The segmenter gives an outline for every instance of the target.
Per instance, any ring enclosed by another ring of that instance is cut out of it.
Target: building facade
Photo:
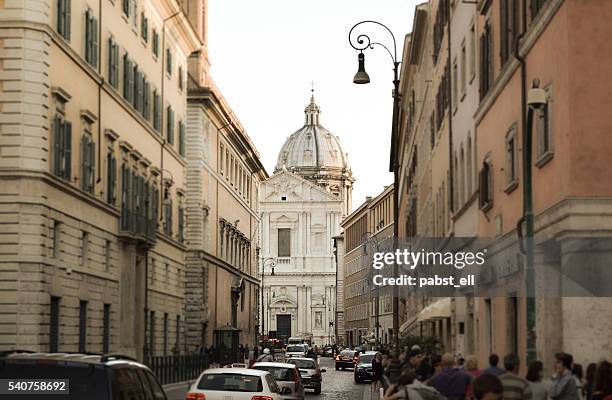
[[[328,344],[334,341],[336,314],[336,257],[334,253],[334,238],[340,234],[340,223],[350,206],[353,179],[346,155],[337,137],[323,127],[320,122],[320,110],[313,97],[305,110],[305,125],[289,137],[281,149],[274,175],[262,184],[260,192],[261,228],[262,244],[260,262],[263,274],[263,334],[285,340],[292,336],[311,337],[314,345]]]
[[[343,233],[346,251],[343,256],[344,263],[342,267],[344,275],[343,281],[344,307],[344,344],[350,347],[359,346],[375,347],[377,345],[388,345],[393,342],[393,286],[378,286],[373,284],[374,275],[379,274],[385,277],[392,277],[392,270],[388,268],[376,272],[372,266],[373,253],[391,251],[393,243],[393,186],[389,185],[375,198],[370,197],[342,222]]]
[[[5,4],[0,9],[0,57],[4,71],[0,79],[3,94],[0,145],[0,188],[4,229],[0,235],[2,306],[0,346],[46,351],[115,351],[138,357],[184,349],[184,259],[186,252],[184,225],[186,183],[185,172],[186,73],[188,56],[203,45],[201,39],[175,1],[134,2],[59,1]]]
[[[482,276],[482,284],[488,289],[505,289],[506,296],[421,299],[406,293],[406,322],[402,327],[406,334],[437,337],[446,350],[461,356],[477,354],[480,365],[485,365],[489,354],[517,353],[523,361],[527,358],[528,335],[535,338],[536,357],[550,370],[556,351],[570,352],[578,363],[591,362],[610,355],[609,323],[610,297],[568,297],[541,295],[535,300],[535,312],[528,311],[525,289],[525,260],[519,251],[517,226],[523,215],[523,175],[528,91],[536,84],[547,92],[546,103],[534,112],[532,165],[535,213],[536,263],[559,270],[569,267],[568,261],[577,256],[578,243],[609,235],[610,185],[606,185],[611,141],[603,136],[609,121],[601,116],[611,90],[599,67],[610,58],[609,50],[597,46],[610,31],[604,17],[612,6],[604,2],[483,0],[475,3],[433,0],[417,6],[413,28],[405,46],[401,82],[403,117],[399,120],[401,173],[400,206],[400,237],[473,237],[496,240],[489,257],[500,257],[508,252],[514,256],[502,260],[507,267],[497,275]],[[538,271],[535,278],[536,292],[556,286],[553,280]],[[425,206],[420,205],[430,192],[431,219],[423,218]],[[431,140],[426,153],[419,145],[427,134]],[[535,320],[535,331],[528,333],[528,319]],[[430,115],[432,125],[423,125],[423,115]],[[578,21],[589,18],[589,27],[583,27]]]

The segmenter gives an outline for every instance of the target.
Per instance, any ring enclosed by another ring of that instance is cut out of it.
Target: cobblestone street
[[[376,399],[376,396],[370,397],[370,384],[355,384],[353,377],[353,372],[350,368],[344,371],[335,371],[333,358],[321,358],[321,367],[327,369],[323,376],[322,393],[315,396],[312,390],[306,390],[306,399],[345,400],[365,400]],[[169,400],[184,400],[187,389],[186,384],[181,386],[165,390]]]

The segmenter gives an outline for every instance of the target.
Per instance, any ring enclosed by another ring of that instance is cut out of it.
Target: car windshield
[[[366,355],[361,355],[359,358],[359,362],[362,363],[366,364],[371,363],[374,358],[375,355],[373,354],[364,354]]]
[[[82,363],[82,362],[43,360],[15,360],[5,359],[0,362],[0,376],[5,379],[61,379],[69,381],[69,398],[72,400],[102,400],[110,397],[108,390],[109,384],[105,366],[98,364]]]
[[[237,373],[224,373],[222,374],[207,374],[203,375],[199,382],[197,388],[203,390],[240,392],[263,392],[263,385],[259,376],[245,375]]]
[[[353,356],[355,352],[353,351],[347,350],[349,351],[345,350],[340,353],[341,356]]]
[[[314,360],[306,360],[290,359],[286,362],[296,365],[298,368],[305,369],[316,369]]]
[[[293,375],[293,368],[280,367],[266,366],[262,366],[258,365],[253,368],[255,369],[270,372],[273,377],[278,381],[293,381],[294,376]]]
[[[291,346],[288,346],[287,348],[287,352],[303,352],[305,351],[305,347],[301,345],[295,345]]]

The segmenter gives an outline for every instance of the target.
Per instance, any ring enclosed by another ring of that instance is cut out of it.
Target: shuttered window
[[[179,154],[184,157],[185,155],[185,125],[181,120],[179,123],[179,141],[178,146]]]
[[[88,63],[94,67],[97,67],[98,63],[97,57],[98,51],[98,21],[94,16],[92,10],[88,9],[85,13],[85,58]]]
[[[481,209],[486,210],[490,209],[493,205],[492,192],[492,173],[490,164],[488,161],[484,161],[479,176],[479,204]]]
[[[163,329],[163,355],[167,355],[168,351],[168,314],[164,312]]]
[[[133,71],[134,73],[132,61],[130,60],[129,56],[126,52],[123,57],[123,96],[128,102],[132,103],[133,99],[133,90],[134,80]]]
[[[517,1],[513,0],[500,0],[500,51],[501,65],[503,66],[511,57],[514,51],[518,34],[518,18]]]
[[[177,214],[178,220],[178,241],[181,243],[185,242],[184,241],[184,209],[182,205],[181,203],[178,208],[178,216]]]
[[[72,127],[71,122],[64,120],[62,116],[56,115],[53,122],[53,162],[52,166],[54,175],[69,181],[71,180],[71,155],[72,133]]]
[[[160,96],[157,91],[156,88],[153,92],[153,125],[155,130],[159,132],[161,131],[161,101]]]
[[[172,74],[173,64],[172,53],[171,49],[167,47],[166,52],[166,72],[170,77]]]
[[[59,332],[60,306],[60,298],[52,296],[50,300],[50,305],[49,340],[49,351],[52,353],[58,352],[59,342],[59,338],[60,330]]]
[[[152,357],[155,353],[155,323],[156,325],[155,317],[155,313],[154,311],[150,311],[149,322],[149,344],[150,354]]]
[[[147,120],[149,120],[151,115],[151,96],[150,83],[143,76],[143,100],[142,113],[143,117]]]
[[[150,202],[151,204],[151,212],[150,217],[148,223],[148,238],[155,239],[158,227],[159,205],[159,191],[156,185],[152,185],[151,190]]]
[[[166,126],[167,140],[170,145],[174,145],[174,112],[171,106],[168,106],[166,112]]]
[[[492,62],[492,33],[490,24],[486,23],[480,38],[480,87],[480,98],[483,99],[489,91],[492,84],[493,67]]]
[[[133,94],[132,105],[137,111],[142,112],[143,96],[143,75],[136,64],[133,67]]]
[[[158,32],[154,29],[153,28],[152,35],[152,51],[155,57],[159,57],[159,36]]]
[[[130,216],[129,207],[130,203],[129,199],[130,193],[130,172],[128,166],[124,163],[121,168],[122,181],[121,183],[122,187],[121,194],[121,230],[126,231],[130,231]]]
[[[278,228],[278,257],[291,257],[291,245],[290,228]]]
[[[141,12],[141,36],[145,43],[148,42],[148,19],[143,12],[142,14]]]
[[[107,202],[112,205],[116,205],[116,191],[117,177],[116,179],[117,165],[116,158],[111,148],[107,155]]]
[[[531,0],[530,4],[531,12],[531,20],[535,19],[540,12],[544,5],[548,0]]]
[[[71,32],[71,0],[57,0],[57,12],[56,29],[59,35],[65,39],[69,41]]]
[[[85,191],[93,194],[94,190],[95,176],[95,144],[90,134],[82,134],[81,143],[81,189]]]
[[[172,201],[170,198],[164,201],[164,233],[169,236],[173,235],[172,234],[173,216],[173,206]]]
[[[119,81],[119,46],[114,42],[113,38],[108,38],[108,74],[109,84],[114,87],[118,89]]]
[[[103,340],[102,347],[102,351],[105,355],[110,352],[110,314],[111,304],[104,304],[103,309],[103,323],[102,342]]]
[[[87,342],[87,308],[88,302],[81,300],[79,303],[79,331],[78,352],[86,352]]]
[[[130,16],[132,8],[131,5],[132,0],[122,0],[122,10],[124,15],[128,17]]]

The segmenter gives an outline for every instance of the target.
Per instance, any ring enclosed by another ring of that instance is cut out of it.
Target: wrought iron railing
[[[149,357],[148,362],[146,363],[159,380],[162,385],[193,380],[197,379],[201,372],[208,368],[210,364],[210,359],[206,356],[202,356],[198,354],[189,354],[187,355],[181,355],[157,356]]]

